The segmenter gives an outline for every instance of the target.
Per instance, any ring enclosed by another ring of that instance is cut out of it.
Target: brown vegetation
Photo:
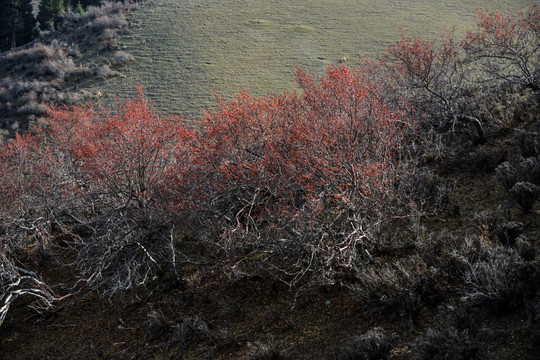
[[[2,252],[0,314],[4,318],[0,356],[36,357],[37,349],[47,348],[47,356],[102,358],[244,358],[248,359],[317,358],[375,359],[434,359],[533,358],[538,352],[540,262],[539,257],[539,106],[538,79],[530,76],[540,61],[535,47],[540,36],[536,22],[540,9],[535,6],[511,19],[496,13],[478,12],[478,28],[459,43],[450,32],[437,43],[403,37],[377,61],[366,62],[354,71],[343,65],[330,67],[319,80],[298,69],[296,75],[303,94],[289,93],[255,98],[244,92],[231,101],[219,99],[215,109],[207,111],[196,130],[184,119],[158,115],[143,92],[112,110],[87,106],[50,106],[33,133],[18,135],[0,148],[0,242]],[[57,339],[58,349],[33,340],[36,348],[24,348],[33,332],[79,337],[78,348]],[[46,311],[30,326],[19,321],[29,311],[25,303],[7,312],[17,294]],[[500,64],[500,52],[482,52],[493,47],[511,44],[522,50]],[[106,332],[107,340],[94,340],[91,335]],[[519,54],[529,54],[524,69]],[[37,55],[51,51],[46,48],[33,50]]]
[[[115,74],[107,65],[90,63],[86,64],[81,59],[81,48],[86,54],[96,47],[100,51],[116,50],[119,33],[127,28],[126,13],[133,7],[132,3],[107,3],[99,7],[90,6],[84,14],[68,13],[62,18],[55,31],[45,33],[41,38],[21,47],[0,54],[0,116],[1,120],[0,129],[6,136],[13,136],[14,132],[28,131],[38,118],[44,115],[45,104],[74,104],[89,100],[88,92],[76,90],[76,85],[84,80],[107,77]],[[133,57],[126,53],[117,54],[112,58],[115,65],[120,66],[132,61]]]

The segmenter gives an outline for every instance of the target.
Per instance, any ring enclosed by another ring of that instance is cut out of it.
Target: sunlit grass
[[[494,8],[513,12],[533,4],[532,0],[455,0],[447,3],[423,0],[297,0],[293,1],[275,0],[224,1],[220,0],[147,0],[130,18],[130,32],[120,39],[121,48],[135,56],[135,62],[121,71],[126,77],[118,77],[91,85],[91,91],[105,94],[105,102],[115,94],[122,98],[133,93],[134,84],[144,84],[147,92],[163,112],[197,116],[214,102],[213,91],[220,95],[229,96],[245,88],[258,95],[296,88],[292,69],[297,65],[316,73],[321,73],[328,63],[335,63],[344,58],[348,64],[354,66],[358,55],[372,56],[400,36],[400,26],[406,34],[432,38],[455,25],[458,37],[473,25],[474,8]]]

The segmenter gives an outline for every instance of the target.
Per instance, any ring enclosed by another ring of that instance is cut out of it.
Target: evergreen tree
[[[83,15],[85,12],[82,5],[80,1],[79,1],[77,5],[74,10],[74,12],[78,14]]]
[[[55,24],[61,16],[64,11],[64,0],[41,0],[38,13],[37,20],[39,21],[41,30],[45,30],[50,28],[54,29]]]
[[[32,7],[31,0],[0,0],[0,50],[6,50],[31,41],[36,34],[36,28],[35,30],[36,20],[32,13],[33,8]]]
[[[102,0],[81,0],[80,2],[83,8],[85,9],[89,6],[98,6],[102,5]]]

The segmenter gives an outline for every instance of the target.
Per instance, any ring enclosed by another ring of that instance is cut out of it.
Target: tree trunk
[[[10,44],[10,49],[14,49],[16,46],[16,37],[14,31],[11,35]]]

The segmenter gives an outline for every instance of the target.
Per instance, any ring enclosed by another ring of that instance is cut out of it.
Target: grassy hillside
[[[134,17],[131,41],[147,36],[145,41],[117,53],[117,36],[126,27],[121,3],[73,17],[49,44],[36,43],[0,56],[6,78],[0,88],[0,99],[15,96],[21,108],[36,103],[42,116],[27,133],[7,138],[0,146],[0,359],[261,359],[430,360],[537,359],[540,352],[540,47],[540,7],[534,6],[509,18],[497,12],[478,12],[475,29],[462,41],[449,35],[436,42],[405,36],[390,45],[380,63],[366,63],[354,69],[338,33],[321,45],[323,19],[336,12],[351,15],[358,2],[342,2],[342,7],[323,9],[316,3],[299,2],[279,7],[260,2],[265,11],[244,22],[248,2],[233,2],[229,7],[188,1],[173,7],[150,1]],[[255,92],[297,87],[303,91],[255,98],[243,91],[232,101],[223,100],[193,127],[192,120],[169,115],[174,106],[191,106],[194,114],[208,99],[200,95],[211,83],[189,84],[194,80],[221,82],[219,93],[237,92],[240,77],[261,85]],[[64,88],[87,88],[83,94],[124,95],[140,74],[149,73],[140,83],[161,84],[151,102],[139,86],[136,97],[109,108],[81,105],[61,106]],[[172,45],[181,37],[151,24],[149,13],[171,21],[174,10],[191,38],[189,55],[176,55],[181,71],[174,71]],[[320,78],[300,69],[291,74],[295,55],[308,71],[318,72],[323,62],[338,60],[348,63],[328,67]],[[311,23],[292,16],[301,4],[311,17]],[[237,33],[251,40],[234,52]],[[247,54],[254,57],[249,66],[232,66]],[[70,39],[89,46],[70,53]],[[204,31],[221,23],[223,33]],[[427,4],[413,15],[431,13]],[[376,36],[393,38],[399,33],[390,31]],[[275,66],[259,72],[258,62]],[[50,82],[32,82],[34,73]],[[54,93],[44,91],[54,83]]]
[[[188,115],[192,118],[199,115],[203,109],[213,105],[212,91],[224,96],[230,96],[245,88],[258,95],[296,88],[292,70],[296,65],[320,75],[329,63],[336,63],[341,59],[348,59],[348,63],[354,67],[357,54],[372,56],[400,37],[399,27],[408,35],[432,38],[455,25],[458,36],[462,34],[473,25],[473,13],[476,8],[488,8],[514,12],[535,3],[530,0],[456,0],[451,2],[395,0],[338,0],[324,1],[302,0],[293,1],[273,0],[235,0],[231,1],[211,0],[149,0],[130,16],[130,32],[120,38],[120,47],[136,56],[136,62],[121,72],[127,77],[110,79],[104,83],[96,83],[91,92],[99,91],[109,97],[117,95],[122,98],[133,93],[134,85],[144,84],[148,95],[154,99],[162,112]]]

